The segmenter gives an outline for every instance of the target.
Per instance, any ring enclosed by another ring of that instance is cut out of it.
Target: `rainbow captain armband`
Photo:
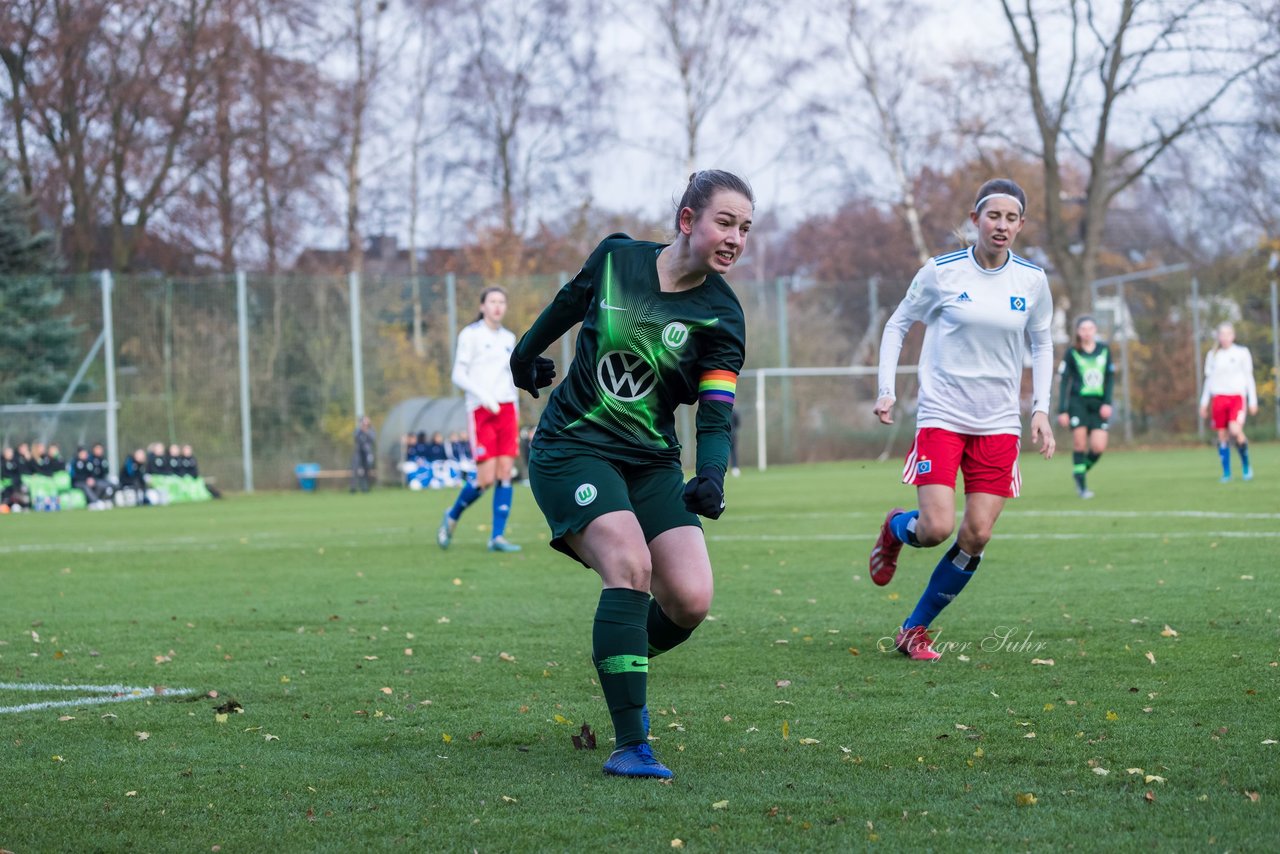
[[[735,401],[737,378],[737,374],[727,370],[714,370],[703,373],[700,379],[698,391],[699,402],[720,402],[733,406]]]

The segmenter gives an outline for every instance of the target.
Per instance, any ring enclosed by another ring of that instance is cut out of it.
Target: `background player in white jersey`
[[[938,659],[927,629],[932,619],[961,592],[978,566],[1006,499],[1019,493],[1018,454],[1022,430],[1019,401],[1025,342],[1030,341],[1033,385],[1031,435],[1046,460],[1053,456],[1055,443],[1048,416],[1053,367],[1051,334],[1052,299],[1044,270],[1009,251],[1025,220],[1026,193],[1012,180],[998,179],[983,183],[969,216],[978,233],[975,246],[933,258],[918,272],[902,302],[886,324],[880,348],[878,397],[874,410],[882,423],[890,424],[895,400],[894,379],[904,336],[915,321],[927,326],[919,368],[919,391],[916,439],[906,459],[902,482],[917,486],[918,511],[895,508],[888,513],[870,557],[871,578],[878,586],[890,582],[903,544],[929,548],[949,539],[955,527],[955,487],[957,471],[963,472],[966,498],[959,535],[937,565],[918,604],[895,635],[897,649],[917,661]]]
[[[508,541],[504,536],[513,498],[512,477],[513,460],[518,454],[518,421],[517,396],[508,361],[515,344],[515,335],[501,325],[507,306],[505,290],[492,286],[481,293],[479,317],[459,333],[452,377],[454,384],[464,391],[469,417],[471,441],[477,471],[474,481],[465,483],[454,505],[445,513],[437,533],[437,542],[441,548],[449,547],[461,513],[497,480],[493,501],[493,521],[488,549],[500,552],[518,552],[521,547]]]
[[[1244,432],[1246,404],[1249,416],[1258,413],[1257,393],[1251,354],[1248,348],[1235,343],[1235,331],[1232,323],[1224,322],[1217,327],[1217,346],[1208,352],[1205,362],[1205,382],[1200,404],[1200,417],[1211,417],[1218,434],[1218,448],[1222,469],[1222,482],[1230,482],[1231,474],[1229,439],[1235,443],[1241,460],[1243,480],[1251,480],[1253,476],[1248,455],[1248,442]]]

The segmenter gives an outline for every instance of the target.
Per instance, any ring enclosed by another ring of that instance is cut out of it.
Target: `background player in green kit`
[[[552,529],[551,545],[598,572],[603,586],[593,625],[592,653],[616,734],[616,747],[603,768],[606,775],[669,778],[673,773],[653,756],[647,738],[646,702],[648,659],[683,643],[706,616],[712,597],[712,570],[698,515],[717,519],[724,509],[723,482],[727,462],[736,379],[744,360],[745,324],[740,303],[723,277],[743,254],[755,202],[748,183],[729,172],[706,170],[693,174],[676,210],[676,237],[669,246],[612,234],[596,248],[575,278],[565,285],[517,345],[510,360],[515,384],[535,395],[555,376],[552,361],[538,355],[576,323],[582,322],[573,363],[544,410],[531,449],[529,471],[534,497]],[[685,485],[674,421],[676,406],[697,402],[696,476]]]
[[[1071,429],[1073,445],[1073,476],[1078,494],[1085,499],[1093,498],[1094,494],[1086,485],[1087,474],[1107,448],[1109,420],[1112,414],[1112,398],[1115,370],[1108,346],[1097,341],[1096,321],[1086,314],[1076,320],[1073,346],[1069,348],[1059,367],[1060,386],[1059,425]]]

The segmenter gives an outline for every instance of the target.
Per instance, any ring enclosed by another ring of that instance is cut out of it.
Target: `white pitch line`
[[[1269,539],[1280,538],[1280,531],[1213,531],[1195,532],[1179,531],[1175,532],[1129,532],[1031,533],[999,533],[994,536],[998,540],[1120,540],[1141,539],[1146,540],[1208,538],[1252,539],[1256,538]],[[720,535],[708,535],[707,540],[725,542],[799,542],[818,541],[851,542],[874,541],[878,534],[800,534]]]
[[[0,683],[0,691],[19,691],[34,692],[57,691],[77,691],[105,696],[81,697],[69,700],[54,700],[0,707],[0,714],[99,705],[173,695],[182,697],[196,692],[192,689],[163,687],[163,688],[116,685],[68,685],[48,683]]]

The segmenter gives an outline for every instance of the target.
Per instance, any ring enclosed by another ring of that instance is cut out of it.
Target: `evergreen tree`
[[[31,208],[28,202],[13,189],[8,164],[0,159],[0,403],[58,402],[70,380],[78,353],[76,328],[68,317],[57,314],[63,294],[54,288],[49,276],[54,260],[48,233],[34,233],[31,228]]]

